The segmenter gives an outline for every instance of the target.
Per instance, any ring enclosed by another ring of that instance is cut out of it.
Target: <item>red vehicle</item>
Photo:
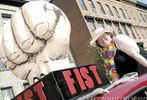
[[[127,74],[117,81],[111,84],[110,83],[105,75],[105,72],[100,69],[99,65],[86,65],[84,66],[78,67],[52,72],[50,73],[42,79],[34,84],[12,99],[13,100],[86,100],[114,100],[147,100],[147,74],[138,77],[138,74],[136,72]]]
[[[113,88],[108,92],[110,93],[104,93],[103,95],[95,97],[96,100],[147,100],[147,74],[146,74],[142,76],[137,79],[137,80],[130,82],[122,84],[119,85]]]

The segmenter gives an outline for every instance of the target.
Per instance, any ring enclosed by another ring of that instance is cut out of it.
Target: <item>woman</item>
[[[90,45],[94,47],[98,47],[103,48],[102,54],[103,54],[105,69],[106,67],[106,74],[110,80],[114,81],[121,77],[125,74],[130,72],[134,72],[135,71],[141,73],[139,74],[146,73],[147,71],[147,62],[146,58],[147,54],[146,53],[143,49],[144,48],[139,47],[134,40],[127,36],[122,34],[118,35],[114,37],[113,34],[113,29],[109,26],[108,26],[104,28],[102,27],[98,28],[94,31],[95,35],[92,40],[91,39]]]

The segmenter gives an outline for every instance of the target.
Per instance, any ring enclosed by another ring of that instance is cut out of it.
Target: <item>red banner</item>
[[[101,87],[107,84],[109,84],[109,82],[106,76],[105,77],[105,72],[100,66],[96,65],[85,65],[87,66],[78,67],[52,72],[47,75],[42,79],[28,88],[18,95],[11,100],[69,100],[67,99],[74,100],[92,91],[97,88]]]

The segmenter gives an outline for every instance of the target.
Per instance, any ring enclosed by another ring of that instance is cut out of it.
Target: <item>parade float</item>
[[[32,1],[25,4],[12,16],[11,20],[7,21],[4,25],[4,30],[3,34],[0,34],[0,59],[17,77],[21,79],[26,80],[32,85],[11,100],[75,100],[96,99],[105,100],[106,96],[112,97],[119,96],[118,100],[122,100],[124,97],[129,95],[129,97],[134,96],[133,93],[137,93],[138,89],[142,88],[141,92],[142,90],[145,94],[147,84],[146,75],[141,78],[137,80],[138,74],[134,72],[123,77],[119,80],[113,83],[111,83],[105,75],[105,71],[100,68],[102,67],[98,64],[96,64],[81,66],[76,66],[73,68],[70,67],[70,63],[68,58],[70,39],[70,34],[71,28],[70,23],[68,19],[62,10],[53,4],[49,3],[45,1]],[[117,86],[123,83],[128,83],[123,86],[118,88]],[[124,88],[123,92],[116,92],[119,91]],[[124,91],[128,89],[128,92]],[[136,80],[136,82],[133,81]]]
[[[1,61],[5,64],[7,68],[11,69],[12,72],[18,77],[25,80],[28,80],[30,84],[32,84],[36,81],[40,79],[50,72],[55,70],[59,70],[67,68],[71,67],[70,66],[70,65],[68,57],[69,49],[70,37],[70,33],[71,29],[69,20],[68,19],[61,9],[54,5],[45,1],[33,1],[23,5],[12,17],[11,20],[7,21],[4,25],[4,31],[2,35],[1,33],[0,40],[0,47],[0,57]]]

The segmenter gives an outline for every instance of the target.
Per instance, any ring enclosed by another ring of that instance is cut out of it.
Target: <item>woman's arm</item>
[[[147,67],[147,61],[142,55],[141,56],[139,52],[140,52],[139,48],[134,40],[129,37],[125,35],[119,35],[115,37],[114,40],[115,43],[117,48],[122,51],[129,55],[129,56],[133,58],[139,63],[145,67]]]
[[[132,52],[131,56],[132,54],[131,58],[132,57],[138,62],[145,67],[147,67],[147,60],[141,55],[139,54],[141,53],[136,52]]]

